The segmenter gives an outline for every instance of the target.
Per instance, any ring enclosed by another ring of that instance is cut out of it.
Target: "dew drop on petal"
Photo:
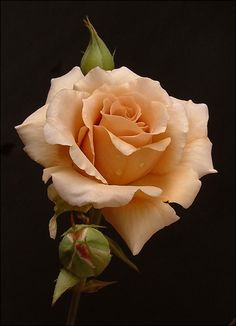
[[[122,174],[122,173],[121,169],[117,169],[119,170],[116,170],[115,174],[116,172],[116,175],[121,176]]]

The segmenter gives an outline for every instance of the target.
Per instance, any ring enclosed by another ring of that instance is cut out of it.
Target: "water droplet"
[[[115,174],[116,172],[116,175],[121,176],[122,174],[122,173],[121,169],[117,169],[119,170],[116,170]]]

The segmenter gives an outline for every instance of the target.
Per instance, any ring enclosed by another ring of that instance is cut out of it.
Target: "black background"
[[[207,103],[210,110],[209,136],[213,144],[213,162],[219,174],[204,176],[201,190],[194,203],[187,211],[175,205],[181,220],[156,234],[144,247],[140,254],[133,258],[141,271],[139,275],[114,257],[112,264],[100,279],[107,280],[119,280],[117,284],[100,291],[96,294],[84,295],[81,302],[78,322],[83,325],[228,325],[234,316],[234,219],[235,107],[234,97],[235,77],[234,64],[235,54],[234,33],[235,5],[232,1],[48,1],[2,1],[2,63],[1,67],[2,87],[2,148],[2,324],[7,325],[61,325],[65,323],[70,297],[68,293],[52,309],[50,305],[54,284],[59,268],[57,253],[58,242],[49,238],[47,224],[53,213],[53,208],[46,195],[46,187],[41,181],[42,168],[28,158],[22,149],[23,145],[13,128],[45,102],[51,79],[67,72],[74,66],[80,64],[82,50],[86,48],[88,41],[88,33],[81,20],[87,15],[110,49],[116,49],[116,67],[127,66],[138,74],[159,80],[168,93],[178,98]],[[64,227],[61,218],[60,229]]]

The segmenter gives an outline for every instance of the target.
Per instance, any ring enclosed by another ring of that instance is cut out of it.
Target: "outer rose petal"
[[[99,67],[95,67],[95,68],[89,71],[83,79],[81,79],[75,84],[74,89],[87,92],[91,94],[92,93],[100,87],[105,84],[112,85],[120,85],[124,83],[126,83],[132,80],[139,78],[139,76],[132,72],[132,71],[125,67],[118,68],[111,71],[106,71],[102,69]]]
[[[208,108],[206,104],[197,104],[191,101],[191,100],[187,101],[181,100],[171,97],[174,103],[178,103],[182,104],[185,108],[186,113],[189,124],[189,129],[187,137],[187,142],[191,142],[193,140],[200,138],[207,137],[208,130],[207,129],[207,125],[209,117],[208,110]]]
[[[73,144],[76,136],[77,138],[80,128],[84,126],[82,118],[82,101],[81,94],[73,90],[60,90],[50,103],[48,107],[46,119],[46,123],[44,129],[46,139],[49,143],[54,144],[68,145],[69,146]]]
[[[69,158],[68,149],[67,149],[57,145],[53,145],[46,143],[44,136],[43,128],[45,123],[47,109],[48,105],[46,105],[36,111],[27,118],[22,124],[15,127],[22,141],[25,145],[24,149],[27,153],[32,159],[45,167],[48,167],[56,165],[69,165],[70,160]]]
[[[125,205],[131,201],[135,193],[139,191],[143,192],[147,195],[156,197],[161,194],[161,189],[156,187],[148,186],[126,186],[106,185],[99,183],[94,180],[85,177],[81,175],[71,168],[63,168],[59,169],[51,170],[51,174],[54,186],[59,195],[67,202],[72,205],[79,206],[83,206],[88,204],[92,204],[95,208],[112,207],[117,207]]]
[[[82,118],[82,100],[83,94],[73,90],[62,90],[53,98],[52,102],[50,102],[47,113],[47,118],[44,130],[45,137],[48,143],[55,144],[59,144],[67,146],[70,146],[69,152],[72,160],[79,168],[85,171],[88,175],[93,176],[105,183],[107,182],[100,173],[96,169],[78,146],[76,143],[79,135],[79,131],[83,128],[84,124]]]
[[[178,220],[179,218],[175,213],[175,211],[169,205],[164,203],[159,199],[150,197],[144,194],[137,193],[134,197],[131,202],[124,206],[116,208],[104,208],[102,211],[107,221],[112,224],[114,228],[118,231],[125,241],[134,255],[138,254],[144,245],[154,233],[166,226]]]
[[[197,173],[193,170],[183,165],[180,165],[173,171],[167,174],[161,175],[156,175],[150,174],[136,181],[131,184],[138,185],[150,185],[160,187],[163,191],[160,198],[164,201],[173,202],[177,203],[181,205],[185,208],[188,208],[192,203],[197,195],[199,191],[201,186],[201,182],[198,178]]]
[[[188,168],[192,168],[197,173],[199,178],[200,178],[205,175],[210,173],[214,173],[218,172],[213,168],[212,158],[211,154],[212,144],[209,139],[207,137],[203,138],[197,139],[191,142],[185,147],[184,152],[182,163],[182,164]]]
[[[47,98],[46,103],[50,102],[52,99],[60,90],[65,89],[73,89],[73,85],[82,78],[84,77],[79,67],[76,66],[70,71],[66,74],[62,76],[57,78],[51,79],[51,85]]]
[[[206,104],[197,104],[193,103],[191,100],[186,103],[185,107],[189,124],[189,130],[187,140],[187,142],[189,142],[196,139],[204,137],[207,137],[208,132],[207,127],[209,116],[208,112],[208,108]]]
[[[168,127],[167,130],[162,137],[171,137],[171,142],[167,149],[163,155],[160,159],[152,172],[154,173],[163,174],[171,172],[179,163],[181,161],[186,143],[188,128],[188,122],[184,106],[180,103],[175,103],[168,107],[168,111],[170,119],[168,123]],[[155,142],[155,135],[154,140]]]
[[[169,105],[171,104],[171,100],[167,92],[163,89],[158,81],[153,80],[149,78],[139,77],[139,78],[131,82],[130,83],[130,90],[131,88],[133,92],[144,95],[149,101],[157,101],[162,103],[163,104]]]

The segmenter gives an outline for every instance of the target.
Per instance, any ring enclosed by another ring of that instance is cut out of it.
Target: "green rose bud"
[[[91,227],[88,225],[76,225],[67,231],[62,240],[59,246],[59,254],[60,260],[65,269],[69,271],[78,277],[81,278],[96,276],[102,273],[109,263],[111,258],[109,245],[108,241],[102,233],[96,229]]]
[[[92,24],[90,22],[88,18],[87,17],[85,21],[84,19],[85,26],[89,29],[90,35],[90,41],[86,50],[82,58],[80,66],[82,71],[84,75],[86,74],[92,69],[97,66],[98,66],[105,70],[110,70],[114,69],[114,60],[109,50],[103,41],[98,35]]]

